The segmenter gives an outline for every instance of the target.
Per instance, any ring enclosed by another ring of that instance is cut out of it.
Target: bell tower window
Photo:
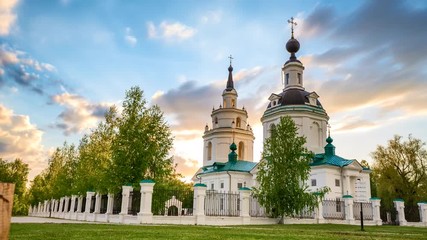
[[[231,100],[231,104],[232,106],[230,107],[235,107],[235,100],[233,99]]]
[[[237,117],[236,122],[236,128],[240,128],[241,126],[241,121],[240,117]]]
[[[244,158],[244,144],[243,142],[239,142],[238,149],[238,158],[241,160],[245,159]]]
[[[209,142],[207,148],[207,160],[212,160],[212,144],[213,143]]]
[[[298,80],[298,84],[302,84],[302,77],[301,73],[299,73],[297,74]]]
[[[286,73],[285,78],[286,85],[290,84],[289,83],[289,73]]]

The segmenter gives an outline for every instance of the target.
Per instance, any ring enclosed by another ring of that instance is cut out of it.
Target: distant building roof
[[[224,163],[222,162],[215,162],[214,164],[207,166],[201,168],[202,172],[201,172],[197,175],[201,175],[209,173],[222,172],[227,171],[244,172],[248,172],[248,173],[255,167],[257,163],[242,160],[238,160],[236,161],[229,161]]]
[[[330,136],[326,139],[327,145],[323,148],[325,149],[325,153],[315,155],[313,161],[310,165],[311,166],[325,165],[329,165],[341,167],[347,166],[356,161],[357,160],[351,160],[343,158],[335,154],[335,146],[332,144],[333,140]]]

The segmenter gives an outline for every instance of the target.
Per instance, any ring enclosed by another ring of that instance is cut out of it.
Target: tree
[[[79,153],[79,158],[76,165],[75,188],[76,193],[80,194],[84,194],[89,190],[96,190],[102,193],[107,193],[111,184],[111,177],[107,174],[112,164],[112,143],[116,135],[116,131],[117,111],[114,105],[109,110],[105,116],[105,121],[99,123],[96,129],[89,134],[84,136],[80,141],[80,144],[78,149]]]
[[[15,185],[14,197],[12,215],[26,215],[28,211],[27,203],[26,190],[26,184],[28,176],[29,170],[28,164],[24,163],[21,159],[17,159],[11,162],[8,162],[0,158],[0,182],[5,182],[14,183]]]
[[[393,139],[389,140],[387,146],[377,146],[377,148],[372,154],[374,160],[373,171],[377,187],[378,195],[382,198],[384,207],[388,210],[392,209],[392,200],[395,198],[401,198],[405,200],[405,212],[407,212],[407,219],[411,220],[418,210],[416,205],[418,201],[427,200],[427,151],[424,147],[425,143],[409,135],[407,141],[403,141],[401,136],[396,135]]]
[[[273,217],[277,217],[292,216],[301,212],[306,208],[313,210],[318,202],[316,195],[307,191],[308,189],[306,182],[308,180],[310,169],[309,165],[313,157],[313,153],[307,150],[304,146],[306,142],[305,137],[298,136],[296,125],[290,117],[286,116],[281,118],[279,123],[271,132],[271,137],[266,139],[264,143],[264,150],[262,154],[263,161],[259,162],[257,180],[259,183],[259,187],[255,189],[255,194],[260,202],[270,213]],[[324,194],[327,189],[321,189],[319,193]]]
[[[146,100],[144,99],[143,92],[139,87],[133,87],[126,93],[126,97],[123,103],[123,111],[121,116],[118,120],[118,132],[112,144],[112,166],[110,170],[112,179],[116,182],[113,184],[118,191],[123,184],[133,184],[137,187],[140,180],[145,179],[152,179],[160,181],[171,176],[173,172],[172,160],[169,156],[169,151],[172,146],[172,139],[170,130],[163,117],[163,114],[159,107],[155,106],[148,108],[146,106]]]

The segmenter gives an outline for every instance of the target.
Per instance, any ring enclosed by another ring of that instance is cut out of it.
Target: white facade
[[[328,187],[331,189],[324,198],[331,199],[341,198],[345,195],[352,195],[355,201],[368,201],[371,197],[370,181],[369,177],[370,171],[362,168],[358,162],[353,162],[353,163],[342,168],[335,166],[326,165],[314,166],[311,169],[310,176],[307,183],[310,191],[314,192],[323,187]]]
[[[342,198],[346,195],[350,195],[357,201],[368,201],[371,196],[370,191],[370,170],[364,169],[358,161],[345,159],[335,155],[335,147],[331,144],[333,140],[327,136],[327,130],[329,117],[319,101],[319,95],[315,92],[308,92],[304,87],[304,65],[294,56],[300,47],[298,41],[292,37],[286,46],[292,57],[282,66],[282,81],[284,85],[283,93],[271,94],[269,98],[269,104],[261,119],[263,127],[263,139],[270,137],[271,129],[280,122],[280,118],[284,116],[290,116],[298,128],[299,135],[307,137],[305,147],[316,154],[317,163],[313,163],[307,184],[310,191],[315,191],[327,186],[330,190],[325,197],[329,199]],[[229,159],[230,144],[234,142],[237,146],[237,158],[239,163],[253,162],[253,142],[254,138],[252,130],[247,121],[248,115],[246,109],[237,109],[237,92],[233,87],[232,73],[233,69],[230,65],[227,87],[223,92],[223,104],[217,109],[212,109],[212,127],[206,126],[203,137],[204,141],[203,166],[193,177],[193,182],[206,184],[208,190],[223,191],[236,191],[241,187],[253,187],[257,185],[256,177],[258,170],[254,163],[251,169],[240,169]],[[221,170],[224,165],[226,170]],[[328,144],[324,141],[328,138]],[[234,165],[234,169],[229,167]],[[328,150],[325,154],[326,147]]]
[[[255,138],[252,129],[248,123],[248,112],[243,108],[239,109],[237,103],[238,94],[233,85],[232,72],[233,69],[230,65],[229,70],[229,75],[227,83],[227,88],[222,92],[223,104],[217,109],[213,109],[211,116],[212,120],[211,127],[206,125],[203,137],[204,141],[203,160],[203,166],[211,165],[216,162],[228,162],[228,156],[230,144],[234,142],[237,146],[237,152],[239,160],[253,161],[253,143]]]

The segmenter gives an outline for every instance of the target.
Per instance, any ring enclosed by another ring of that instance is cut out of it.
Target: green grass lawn
[[[219,227],[207,226],[163,225],[158,226],[150,225],[123,225],[101,224],[22,224],[14,223],[11,227],[10,239],[29,239],[33,240],[40,239],[187,239],[191,240],[196,239],[222,239],[300,239],[390,239],[427,239],[427,228],[404,227],[394,226],[371,226],[365,227],[366,231],[361,233],[359,226],[339,225],[326,224],[316,225],[278,225],[256,226],[237,226]]]

